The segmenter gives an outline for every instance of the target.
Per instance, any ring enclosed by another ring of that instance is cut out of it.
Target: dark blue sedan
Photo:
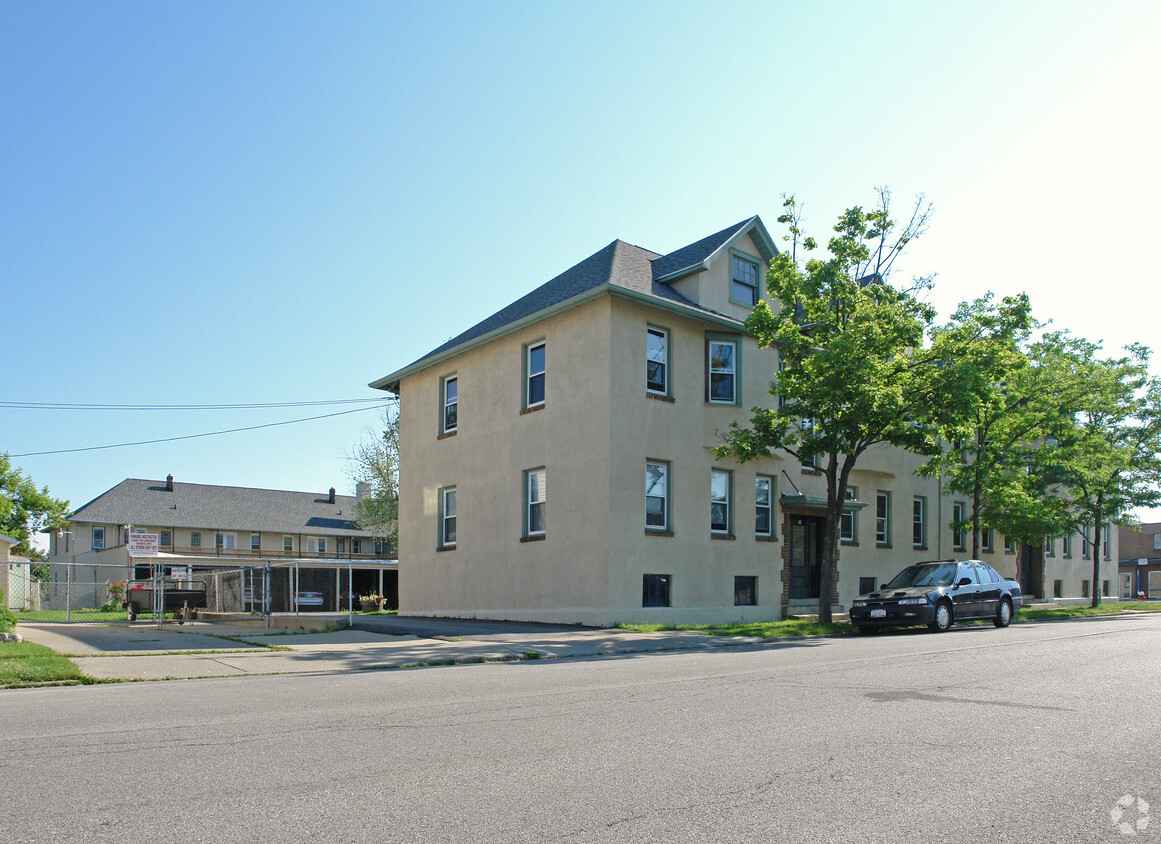
[[[849,614],[851,622],[861,634],[881,628],[924,624],[937,633],[945,631],[957,621],[976,619],[991,619],[996,627],[1006,627],[1022,605],[1022,594],[1018,582],[1003,577],[988,564],[975,560],[944,560],[919,563],[908,567],[880,589],[861,596],[852,603]]]

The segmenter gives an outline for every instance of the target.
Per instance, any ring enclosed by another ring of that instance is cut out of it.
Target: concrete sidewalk
[[[677,650],[707,649],[755,644],[762,639],[710,636],[690,631],[642,633],[613,629],[533,627],[504,623],[438,625],[439,620],[423,620],[430,636],[422,638],[412,633],[384,633],[377,630],[349,629],[326,633],[272,634],[264,629],[242,628],[219,623],[187,622],[183,625],[168,623],[160,630],[154,625],[23,623],[18,628],[28,641],[41,644],[70,657],[84,675],[98,679],[125,679],[148,680],[291,673],[339,673],[362,670],[549,658],[610,656]],[[268,650],[272,646],[290,650]]]

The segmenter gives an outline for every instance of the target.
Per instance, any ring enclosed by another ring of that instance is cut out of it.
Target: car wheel
[[[951,605],[945,601],[941,601],[936,607],[933,621],[927,626],[934,632],[945,632],[951,627],[953,620]]]
[[[994,625],[998,628],[1003,628],[1008,626],[1012,619],[1012,606],[1009,600],[1006,598],[1001,601],[996,614],[993,620]]]

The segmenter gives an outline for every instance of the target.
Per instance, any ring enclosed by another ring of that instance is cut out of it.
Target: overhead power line
[[[9,457],[16,458],[72,453],[117,448],[154,444],[243,432],[313,421],[376,409],[375,407],[360,407],[354,409],[300,419],[249,426],[211,432],[131,442],[94,446],[23,453],[19,454],[10,454]]]
[[[366,398],[312,401],[256,403],[161,405],[138,404],[109,404],[13,401],[0,401],[0,409],[73,410],[89,411],[96,410],[134,411],[207,410],[227,410],[326,406],[354,404],[384,403],[393,400],[393,397],[372,397]]]

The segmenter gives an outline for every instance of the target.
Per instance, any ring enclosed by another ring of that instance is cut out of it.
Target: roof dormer
[[[770,262],[778,252],[760,217],[755,216],[654,260],[652,264],[654,281],[665,284],[702,307],[740,319],[744,318],[763,293],[761,281]]]

